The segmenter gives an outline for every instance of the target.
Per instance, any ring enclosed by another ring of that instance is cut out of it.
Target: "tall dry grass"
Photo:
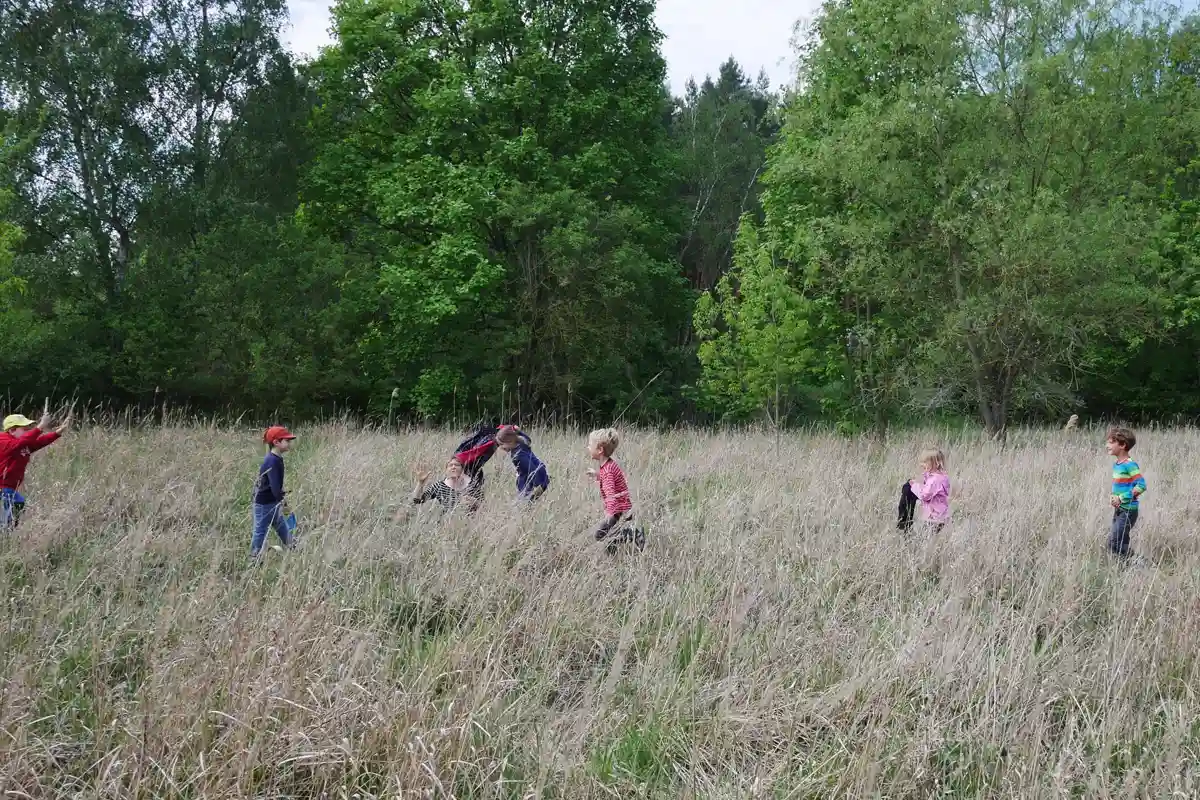
[[[248,568],[248,495],[260,455],[253,432],[194,428],[120,433],[86,430],[37,455],[30,471],[31,512],[19,531],[0,544],[0,590],[6,602],[0,632],[0,789],[18,797],[890,797],[1190,797],[1198,793],[1200,570],[1194,539],[1200,478],[1192,468],[1200,434],[1189,429],[1147,433],[1135,451],[1151,485],[1133,543],[1150,565],[1121,570],[1103,555],[1109,463],[1095,432],[1019,432],[1006,450],[933,433],[879,446],[823,436],[724,435],[628,433],[619,451],[650,539],[644,555],[608,559],[590,538],[601,511],[580,437],[534,431],[535,448],[551,467],[553,484],[542,505],[526,516],[509,509],[513,470],[501,453],[489,466],[488,510],[479,520],[441,519],[433,508],[397,525],[390,513],[406,502],[414,463],[436,468],[457,439],[452,433],[391,436],[332,427],[306,431],[289,462],[289,485],[304,528],[302,549]],[[896,493],[923,443],[934,441],[948,448],[957,521],[940,536],[902,540],[894,530]]]

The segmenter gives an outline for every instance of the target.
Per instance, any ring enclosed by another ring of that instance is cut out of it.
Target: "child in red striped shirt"
[[[599,464],[598,468],[588,470],[588,474],[598,482],[605,510],[606,518],[593,535],[596,541],[607,540],[606,553],[615,554],[622,543],[633,543],[639,551],[644,549],[645,543],[644,531],[634,525],[631,499],[624,473],[612,457],[619,443],[619,436],[613,428],[594,430],[588,437],[588,455]]]

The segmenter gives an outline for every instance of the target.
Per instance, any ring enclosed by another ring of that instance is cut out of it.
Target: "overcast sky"
[[[693,75],[699,82],[707,74],[715,74],[720,63],[732,55],[752,78],[765,68],[774,88],[790,82],[794,63],[790,42],[794,23],[799,19],[811,17],[818,5],[817,0],[658,0],[657,21],[665,36],[663,51],[673,92],[680,93],[688,77]],[[289,0],[291,27],[285,34],[294,51],[313,56],[321,45],[330,43],[327,0]]]

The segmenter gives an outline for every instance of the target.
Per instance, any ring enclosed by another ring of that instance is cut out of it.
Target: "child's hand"
[[[71,426],[73,419],[73,412],[69,412],[66,418],[55,431],[60,434],[61,434],[67,431]]]
[[[1111,498],[1110,503],[1114,508],[1119,508],[1121,504],[1120,498],[1114,494]]]
[[[419,484],[423,485],[427,482],[431,475],[431,472],[427,471],[418,471],[420,470],[414,472],[415,479]]]

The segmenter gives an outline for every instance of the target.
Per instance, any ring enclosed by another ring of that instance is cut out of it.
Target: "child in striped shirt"
[[[1107,433],[1106,440],[1107,452],[1116,459],[1113,467],[1110,505],[1115,508],[1107,546],[1111,552],[1124,558],[1130,556],[1130,533],[1137,521],[1140,505],[1139,500],[1146,490],[1146,482],[1137,463],[1130,458],[1129,453],[1136,444],[1136,437],[1131,429],[1113,426]]]
[[[632,504],[624,473],[612,456],[619,443],[619,436],[613,428],[594,430],[588,437],[588,455],[599,464],[598,468],[588,470],[588,474],[598,482],[606,516],[605,520],[593,534],[596,541],[606,540],[606,553],[615,554],[621,544],[632,543],[640,552],[645,546],[644,532],[633,523]]]
[[[444,478],[429,485],[430,472],[422,472],[417,475],[417,481],[412,494],[412,504],[417,505],[433,500],[437,502],[444,511],[451,511],[461,505],[465,507],[468,515],[474,515],[483,500],[481,482],[472,478],[466,474],[462,463],[456,458],[452,457],[446,462]],[[403,510],[397,513],[397,520],[403,517]]]

